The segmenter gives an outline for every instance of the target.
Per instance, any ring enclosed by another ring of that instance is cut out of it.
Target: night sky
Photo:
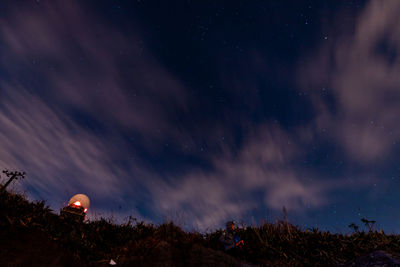
[[[44,199],[56,213],[75,193],[85,193],[92,199],[88,219],[111,216],[119,223],[129,215],[156,225],[170,219],[188,230],[210,231],[223,226],[226,221],[231,219],[251,225],[282,218],[282,207],[286,206],[289,221],[305,229],[313,227],[334,232],[350,232],[349,224],[353,222],[361,226],[361,217],[377,221],[376,228],[389,232],[400,233],[400,41],[400,0],[345,1],[274,1],[202,1],[121,1],[116,0],[92,1],[19,1],[9,0],[0,3],[0,169],[25,171],[28,177],[14,184],[13,189],[34,200]],[[7,179],[2,173],[0,181]]]

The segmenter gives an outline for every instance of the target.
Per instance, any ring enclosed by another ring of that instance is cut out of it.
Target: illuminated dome
[[[82,206],[85,210],[85,211],[89,208],[90,204],[90,201],[88,197],[84,194],[76,194],[69,200],[68,205],[68,206],[72,205],[77,206]]]

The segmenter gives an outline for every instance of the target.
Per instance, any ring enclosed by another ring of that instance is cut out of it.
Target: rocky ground
[[[359,267],[363,266],[368,267],[391,267],[400,266],[400,255],[396,254],[392,254],[381,250],[378,250],[362,256],[348,262],[344,264],[338,265],[341,266],[346,267],[355,266]]]

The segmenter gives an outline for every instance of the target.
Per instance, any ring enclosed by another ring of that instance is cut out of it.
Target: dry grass
[[[130,218],[127,223],[120,225],[113,224],[107,218],[85,223],[79,223],[61,218],[50,210],[44,201],[30,202],[20,195],[5,191],[0,194],[0,227],[3,237],[8,233],[29,233],[38,232],[48,238],[50,246],[60,247],[60,253],[70,253],[73,260],[88,265],[101,265],[113,259],[121,265],[132,265],[143,266],[151,264],[166,266],[202,265],[213,264],[220,266],[234,265],[233,261],[227,256],[218,240],[221,233],[221,229],[205,235],[194,232],[186,232],[171,222],[156,226]],[[316,229],[305,231],[284,221],[279,221],[275,223],[265,223],[257,227],[246,227],[236,230],[245,242],[245,248],[228,253],[235,258],[263,266],[279,265],[302,266],[335,266],[340,263],[346,262],[356,257],[379,249],[394,253],[400,253],[400,237],[396,235],[386,235],[381,231],[355,232],[350,235],[334,234]],[[7,246],[7,240],[3,240],[1,246]],[[7,247],[8,254],[13,248]]]

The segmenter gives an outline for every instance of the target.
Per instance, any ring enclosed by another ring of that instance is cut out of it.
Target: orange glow
[[[241,240],[235,244],[237,245],[235,246],[244,245],[244,241],[242,240]]]
[[[77,202],[72,203],[77,206],[81,206],[81,202],[79,201],[75,201]]]

